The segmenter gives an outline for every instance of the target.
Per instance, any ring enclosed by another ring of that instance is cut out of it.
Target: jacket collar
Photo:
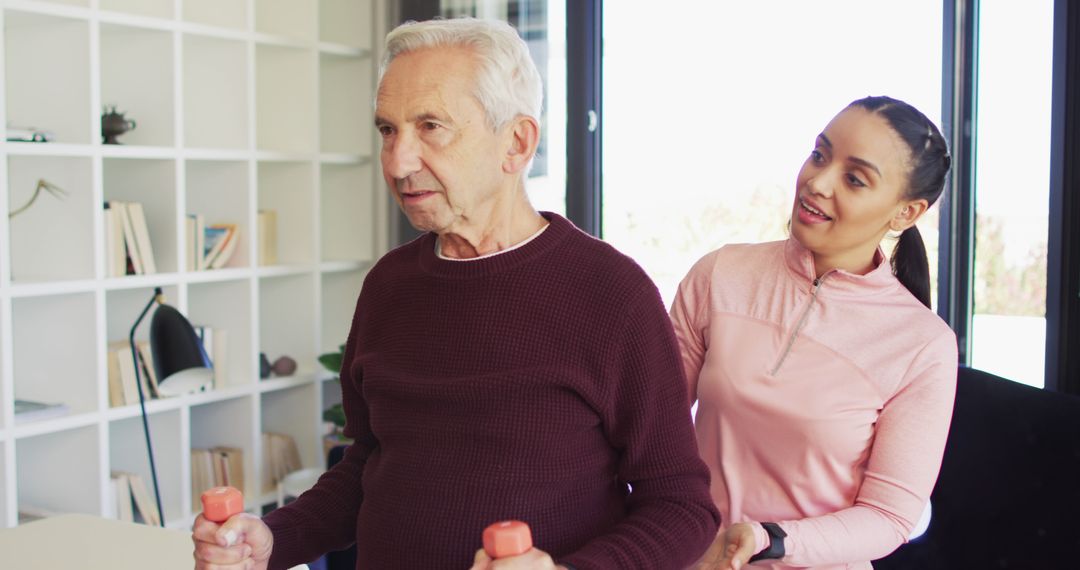
[[[891,265],[879,246],[874,255],[874,269],[863,275],[858,275],[839,268],[824,274],[820,293],[829,295],[862,296],[883,293],[902,285],[892,272]],[[784,244],[784,252],[785,264],[791,277],[798,283],[808,289],[812,287],[816,277],[813,253],[793,237],[789,237]]]

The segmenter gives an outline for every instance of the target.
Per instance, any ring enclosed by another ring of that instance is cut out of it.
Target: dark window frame
[[[975,212],[975,162],[977,139],[976,93],[978,62],[978,0],[944,0],[942,24],[942,130],[949,142],[953,165],[940,203],[937,299],[938,313],[953,329],[957,337],[959,364],[970,364],[970,336],[973,307],[973,288]]]
[[[1047,277],[1046,388],[1080,395],[1080,227],[1080,166],[1075,159],[1080,153],[1080,4],[1066,0],[1056,0],[1054,7],[1053,74],[1051,117],[1050,196]]]
[[[1067,158],[1080,156],[1080,4],[1055,0],[1054,17],[1051,156],[1046,319],[1046,389],[1080,395],[1080,225],[1080,162]],[[974,260],[975,180],[979,0],[943,0],[942,107],[942,129],[952,148],[953,170],[941,203],[938,280],[938,313],[957,333],[960,364],[969,364]],[[567,1],[567,215],[577,226],[600,238],[602,227],[602,26],[603,0]],[[421,19],[438,14],[438,0],[402,0],[402,19]],[[416,235],[406,222],[398,233],[399,243]]]

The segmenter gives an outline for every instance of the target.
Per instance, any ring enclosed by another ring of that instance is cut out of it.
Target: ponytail
[[[931,308],[929,265],[925,247],[918,228],[913,225],[901,233],[894,249],[890,261],[893,273],[902,284],[921,302],[928,308]]]
[[[938,128],[922,113],[907,103],[885,96],[871,96],[852,102],[850,106],[860,107],[883,117],[904,142],[910,152],[911,166],[903,199],[910,200],[925,200],[928,207],[934,204],[943,192],[951,161],[947,143]],[[925,247],[918,229],[913,225],[901,233],[890,261],[894,275],[926,308],[931,308],[929,267]]]

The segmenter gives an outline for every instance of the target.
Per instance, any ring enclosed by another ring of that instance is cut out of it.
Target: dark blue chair
[[[932,519],[925,534],[872,564],[876,570],[927,569],[1021,569],[1078,567],[1076,552],[1080,537],[1080,398],[1020,384],[975,369],[959,368],[956,402],[939,478],[931,497]]]

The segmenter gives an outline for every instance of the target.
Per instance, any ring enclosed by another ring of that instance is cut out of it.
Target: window
[[[973,309],[971,340],[971,366],[1040,388],[1044,385],[1046,334],[1047,251],[1048,242],[1053,18],[1053,0],[1033,0],[1029,2],[980,2],[978,16],[978,61],[975,164],[975,239]]]
[[[899,11],[894,4],[844,0],[823,4],[780,0],[741,3],[670,0],[660,9],[643,9],[641,3],[605,2],[603,18],[604,57],[603,62],[603,238],[638,261],[657,283],[666,304],[671,302],[679,281],[698,258],[725,243],[784,239],[796,176],[818,133],[848,102],[869,95],[888,95],[910,102],[940,125],[942,1],[914,0]],[[928,249],[933,280],[936,267],[937,224],[936,207],[919,224]],[[865,23],[890,22],[887,26]]]
[[[526,186],[531,202],[538,210],[551,211],[564,215],[566,210],[566,79],[565,0],[439,0],[440,15],[448,18],[466,16],[507,21],[516,28],[525,40],[541,75],[544,87],[544,103],[540,119],[542,137]]]

